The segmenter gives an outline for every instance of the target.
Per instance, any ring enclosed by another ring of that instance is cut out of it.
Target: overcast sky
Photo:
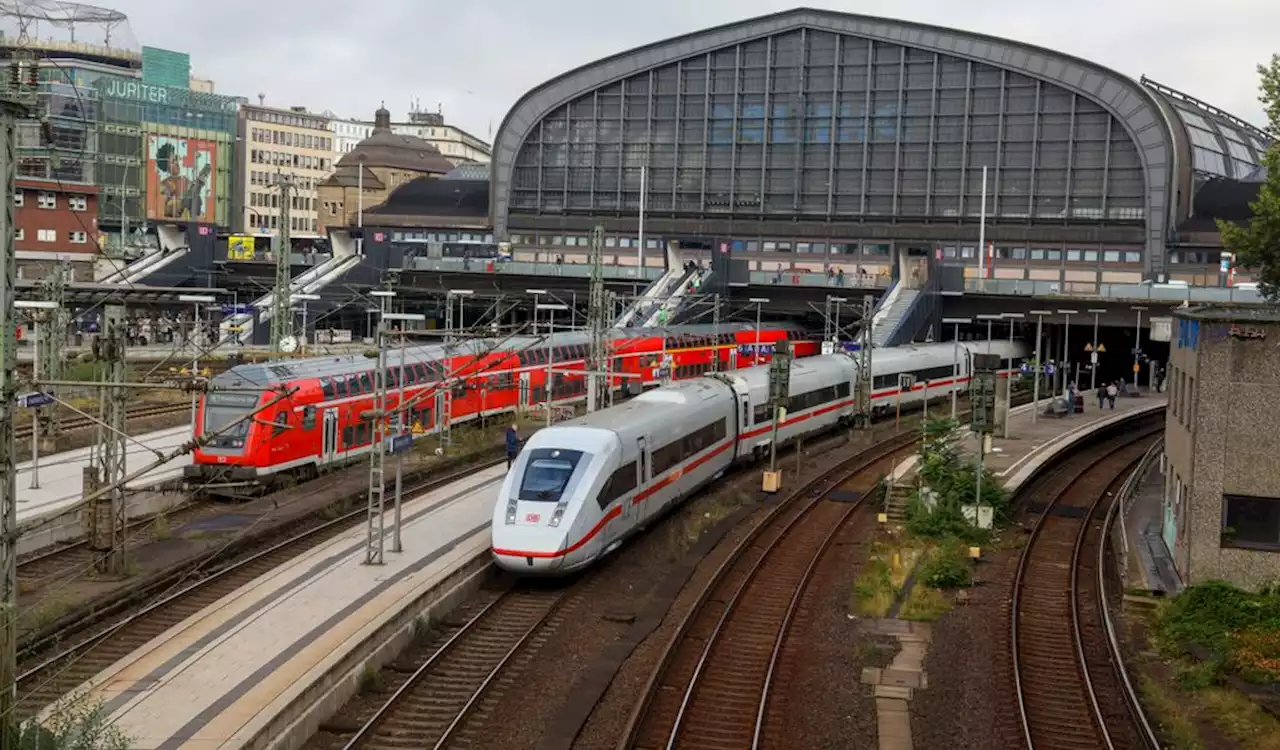
[[[646,0],[623,3],[593,0],[280,0],[90,0],[127,13],[137,43],[189,52],[195,75],[214,79],[219,92],[250,97],[265,94],[268,106],[303,105],[314,111],[331,110],[343,116],[369,117],[382,100],[399,120],[416,97],[429,110],[442,105],[446,119],[487,140],[516,99],[533,86],[579,65],[644,44],[720,24],[795,7],[779,0]],[[864,0],[858,3],[815,3],[820,7],[965,29],[1045,46],[1101,63],[1136,79],[1143,74],[1263,126],[1257,95],[1256,65],[1280,50],[1280,0],[1070,0]]]

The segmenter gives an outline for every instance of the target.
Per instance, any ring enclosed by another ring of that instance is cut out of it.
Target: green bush
[[[48,719],[43,726],[30,721],[24,725],[19,736],[18,750],[129,750],[133,744],[131,739],[112,724],[102,701],[89,699],[82,696],[65,702]]]
[[[1222,581],[1210,581],[1187,588],[1163,611],[1156,625],[1156,635],[1166,650],[1178,652],[1189,646],[1195,646],[1210,652],[1209,670],[1216,674],[1229,669],[1250,682],[1273,683],[1280,679],[1280,588],[1267,587],[1255,593],[1242,590]]]
[[[966,555],[962,543],[949,543],[934,549],[920,569],[918,581],[932,588],[945,589],[967,588],[973,584],[972,564]]]

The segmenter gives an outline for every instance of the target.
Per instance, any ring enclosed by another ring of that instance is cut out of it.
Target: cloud
[[[377,0],[356,4],[334,0],[226,0],[210,5],[188,0],[98,0],[128,14],[133,33],[141,44],[189,52],[196,74],[214,79],[220,92],[254,98],[263,92],[269,105],[298,105],[366,119],[383,100],[398,119],[416,98],[426,109],[442,108],[447,120],[485,139],[497,127],[515,100],[529,89],[574,67],[658,40],[795,6],[773,0],[647,0],[641,3],[615,3],[586,0],[475,0],[448,4],[418,0]],[[931,0],[864,0],[855,7],[861,13],[958,28],[1040,45],[1108,66],[1135,79],[1145,75],[1261,126],[1263,118],[1257,95],[1256,65],[1280,50],[1273,31],[1280,27],[1280,4],[1272,0],[1219,0],[1208,13],[1203,3],[1191,0],[1079,0],[1069,3]]]

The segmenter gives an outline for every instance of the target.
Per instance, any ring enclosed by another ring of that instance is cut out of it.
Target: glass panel
[[[1194,163],[1196,169],[1218,175],[1225,175],[1226,173],[1223,158],[1220,154],[1200,148],[1193,149],[1194,155]]]

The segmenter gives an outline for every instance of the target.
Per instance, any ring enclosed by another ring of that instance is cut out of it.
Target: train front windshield
[[[529,452],[518,498],[522,501],[547,502],[559,502],[569,481],[585,454],[580,451],[557,449],[537,449]]]
[[[208,446],[216,448],[243,448],[252,420],[246,417],[257,407],[260,396],[250,393],[215,393],[206,394],[203,418],[203,429],[205,434],[219,433]]]

